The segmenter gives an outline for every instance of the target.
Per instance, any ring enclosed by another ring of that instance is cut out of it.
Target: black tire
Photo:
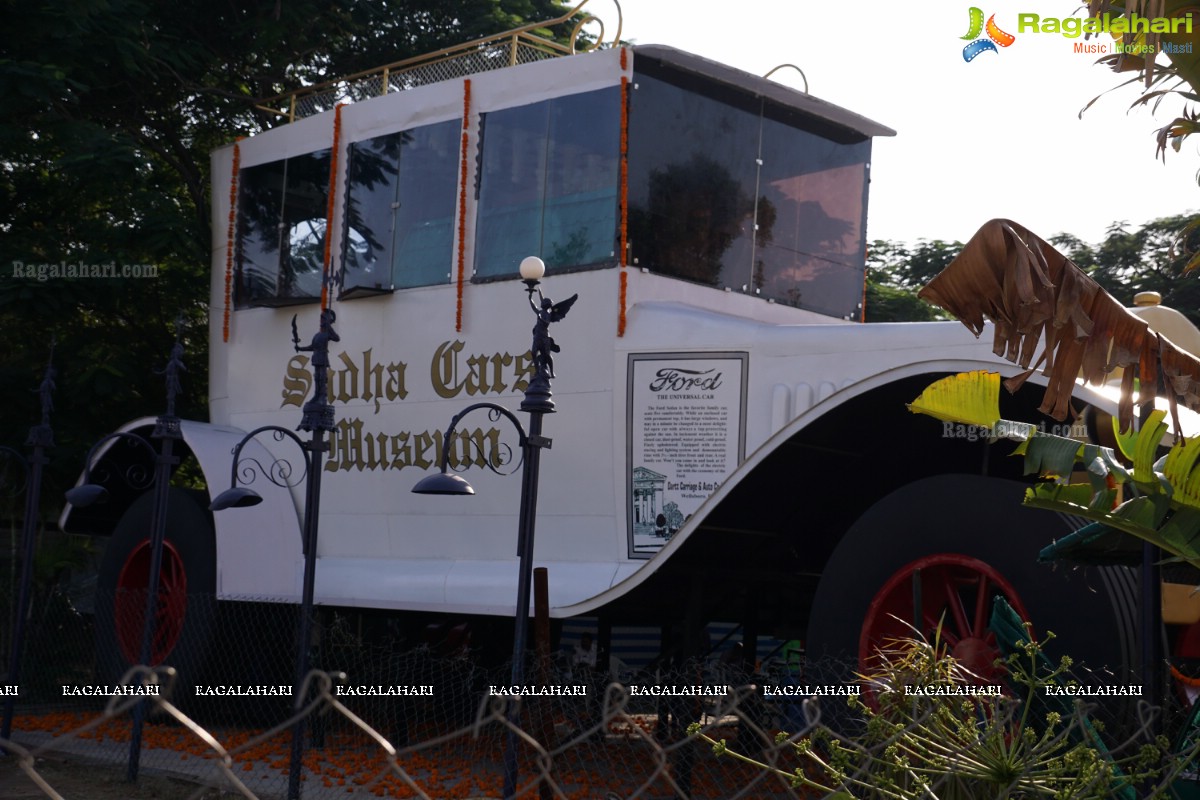
[[[1021,502],[1026,485],[1012,481],[961,474],[934,476],[904,486],[875,503],[849,528],[826,564],[814,598],[807,642],[810,663],[828,658],[841,663],[857,663],[859,638],[869,604],[886,581],[901,568],[921,557],[939,553],[959,554],[984,561],[1006,579],[1021,599],[1038,635],[1049,630],[1057,635],[1047,652],[1054,658],[1065,654],[1092,670],[1111,668],[1115,679],[1125,680],[1129,666],[1135,663],[1137,577],[1126,567],[1092,567],[1085,569],[1036,563],[1039,550],[1077,527],[1079,522],[1049,511],[1024,508]]]
[[[192,695],[191,687],[200,679],[213,631],[216,608],[216,551],[213,525],[203,494],[172,487],[168,492],[164,545],[164,579],[170,578],[172,586],[186,585],[186,592],[176,592],[170,614],[178,625],[163,625],[156,635],[158,662],[175,668],[178,674],[173,700],[184,700]],[[142,621],[145,615],[145,585],[133,589],[148,559],[154,497],[151,491],[136,499],[120,518],[108,543],[98,573],[95,612],[97,672],[100,681],[114,685],[131,666],[140,661]],[[125,588],[121,586],[122,571],[129,567]]]

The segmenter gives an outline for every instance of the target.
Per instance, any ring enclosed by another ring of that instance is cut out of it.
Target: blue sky
[[[1156,116],[1144,108],[1126,111],[1139,94],[1133,86],[1111,91],[1081,116],[1078,112],[1093,98],[1127,79],[1095,63],[1096,55],[1073,52],[1075,40],[1052,34],[1018,33],[1018,12],[1061,17],[1082,16],[1078,2],[979,3],[981,10],[1015,38],[1012,44],[966,62],[963,56],[971,3],[902,3],[886,0],[864,0],[851,4],[789,0],[743,0],[719,7],[680,0],[623,0],[623,37],[636,43],[669,45],[761,75],[783,62],[797,65],[805,72],[812,94],[870,117],[898,131],[898,137],[875,140],[868,237],[909,241],[920,238],[967,239],[990,217],[1010,217],[1046,238],[1063,230],[1089,241],[1100,241],[1110,223],[1121,219],[1137,225],[1154,218],[1200,209],[1200,137],[1156,161],[1153,132],[1181,112],[1182,99],[1167,99]],[[590,0],[586,9],[602,18],[611,37],[618,18],[613,0]],[[794,70],[781,70],[775,77],[791,86],[802,85]]]

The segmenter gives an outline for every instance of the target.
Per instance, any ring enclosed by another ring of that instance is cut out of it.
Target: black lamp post
[[[341,341],[332,326],[337,316],[330,308],[321,312],[320,328],[309,346],[301,346],[293,317],[293,339],[295,350],[312,352],[311,363],[314,370],[313,396],[304,404],[302,420],[298,430],[310,432],[310,439],[305,441],[288,429],[273,425],[263,426],[245,435],[233,449],[231,487],[214,498],[210,506],[213,511],[252,506],[262,502],[262,497],[251,489],[238,485],[240,468],[243,484],[251,484],[260,473],[275,486],[292,488],[305,479],[305,500],[302,529],[304,564],[301,608],[297,636],[296,697],[299,701],[309,667],[309,646],[311,638],[322,465],[324,454],[329,448],[324,435],[334,429],[333,407],[327,399],[328,343]],[[304,461],[304,471],[297,476],[288,461],[276,458],[267,468],[252,459],[241,460],[242,449],[251,440],[268,430],[277,442],[288,438],[300,448]],[[302,716],[293,727],[287,796],[291,800],[299,798],[306,720]]]
[[[463,477],[449,474],[449,455],[456,428],[462,418],[477,409],[487,409],[492,419],[507,418],[517,429],[522,456],[522,474],[517,553],[519,561],[518,594],[516,603],[511,681],[514,686],[522,686],[524,679],[524,658],[527,638],[531,579],[532,575],[537,497],[541,448],[551,448],[552,440],[542,435],[543,415],[556,411],[551,396],[550,380],[554,377],[552,354],[561,350],[549,335],[549,324],[563,319],[577,298],[577,294],[557,304],[544,297],[538,285],[546,267],[540,258],[530,256],[521,262],[520,273],[537,320],[533,330],[532,354],[536,371],[527,388],[520,409],[530,414],[528,433],[512,412],[494,403],[484,402],[471,405],[454,416],[444,436],[440,471],[419,481],[411,491],[421,494],[473,495],[475,491]],[[516,796],[518,774],[516,733],[510,730],[504,757],[504,780],[503,797],[507,800]],[[513,701],[509,706],[508,718],[513,727],[519,723],[518,705]],[[486,459],[488,467],[498,472],[491,459]]]
[[[66,492],[66,501],[79,508],[107,500],[108,492],[103,486],[90,482],[96,457],[107,444],[121,441],[143,450],[155,463],[153,482],[154,494],[151,522],[151,555],[140,654],[140,664],[152,667],[152,647],[156,618],[159,611],[159,587],[171,473],[181,459],[173,453],[174,443],[182,438],[179,419],[175,414],[175,399],[181,389],[180,372],[186,371],[182,358],[185,351],[181,341],[182,323],[180,319],[176,324],[176,340],[166,367],[160,374],[166,375],[167,412],[157,418],[151,438],[159,440],[159,449],[156,453],[144,438],[127,432],[114,432],[97,441],[88,453],[82,484]],[[148,701],[143,700],[134,706],[127,777],[130,782],[135,781],[138,774],[142,736]],[[138,479],[137,474],[126,471],[122,477],[133,488],[144,488],[144,482]]]
[[[26,489],[22,537],[22,563],[18,597],[7,681],[11,685],[19,685],[19,674],[32,579],[36,521],[39,507],[43,467],[48,463],[44,450],[54,447],[53,433],[49,423],[49,417],[53,404],[55,368],[49,363],[39,388],[42,415],[40,424],[30,428],[26,443],[32,450],[28,459],[12,448],[0,445],[0,452],[18,463],[23,469]],[[0,723],[0,739],[8,740],[11,734],[15,697],[7,694],[4,702],[2,723]]]

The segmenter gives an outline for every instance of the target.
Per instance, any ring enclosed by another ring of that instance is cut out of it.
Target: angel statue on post
[[[537,277],[525,279],[529,303],[535,314],[536,322],[533,328],[532,346],[530,351],[535,371],[526,391],[521,407],[525,411],[551,414],[554,410],[549,381],[555,377],[553,355],[561,350],[549,333],[549,324],[562,320],[576,301],[579,295],[574,295],[556,304],[542,294],[537,279],[544,268],[539,259],[531,258],[526,261],[536,261],[541,268],[533,273]],[[526,265],[522,264],[522,274]],[[535,301],[534,292],[538,295]]]
[[[533,331],[532,357],[539,373],[544,372],[548,378],[555,378],[552,353],[562,351],[549,334],[549,325],[564,318],[578,297],[577,294],[557,304],[553,304],[551,300],[544,297],[539,288],[540,307],[533,299],[531,291],[529,300],[537,318]]]

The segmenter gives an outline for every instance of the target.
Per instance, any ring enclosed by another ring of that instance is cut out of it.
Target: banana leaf
[[[1016,391],[1038,367],[1048,379],[1040,411],[1060,420],[1066,419],[1077,378],[1101,384],[1117,369],[1122,369],[1121,394],[1117,417],[1121,431],[1132,429],[1135,404],[1150,404],[1161,373],[1174,420],[1176,402],[1200,412],[1200,359],[1177,348],[1122,305],[1054,247],[1014,221],[999,219],[986,223],[965,246],[959,256],[919,292],[920,297],[948,311],[979,337],[987,319],[994,324],[993,352],[1026,370],[1003,383],[1009,391]]]
[[[1032,436],[1016,448],[1013,454],[1025,456],[1024,475],[1040,475],[1045,477],[1064,478],[1071,474],[1083,448],[1079,441],[1064,437],[1036,432]]]
[[[1197,462],[1200,458],[1200,439],[1192,439],[1177,445],[1170,450],[1164,465],[1163,474],[1165,478],[1174,488],[1173,498],[1178,503],[1187,507],[1200,509],[1200,466]]]
[[[1141,430],[1122,435],[1122,447],[1132,453],[1133,470],[1126,468],[1112,449],[1044,433],[1033,426],[998,419],[999,375],[979,371],[946,377],[930,385],[910,406],[910,410],[943,420],[985,426],[1019,441],[1013,453],[1024,457],[1024,474],[1055,478],[1054,482],[1037,483],[1025,491],[1024,505],[1076,515],[1156,545],[1177,559],[1200,567],[1200,444],[1180,440],[1164,458],[1155,459],[1167,427],[1163,410],[1154,410],[1143,422]],[[1117,506],[1118,486],[1131,482],[1136,495]],[[1084,465],[1087,482],[1069,483],[1077,463]]]
[[[1166,522],[1159,526],[1158,532],[1163,541],[1168,545],[1167,549],[1187,561],[1194,564],[1200,563],[1200,510],[1183,508],[1174,512]]]
[[[1111,449],[1044,432],[1033,425],[999,418],[999,394],[1000,378],[998,373],[979,370],[949,376],[931,383],[907,408],[914,413],[924,414],[940,420],[984,427],[992,431],[997,438],[1009,438],[1020,442],[1012,454],[1025,456],[1025,474],[1035,474],[1060,478],[1070,475],[1076,462],[1082,461],[1097,492],[1106,487],[1109,474],[1124,482],[1130,475]]]
[[[1027,489],[1023,503],[1027,506],[1053,510],[1084,517],[1102,522],[1109,522],[1113,512],[1113,503],[1116,497],[1116,490],[1106,490],[1099,492],[1094,492],[1089,484],[1081,484],[1039,483]],[[1139,524],[1137,520],[1126,519],[1120,524],[1112,524],[1124,530]],[[1143,535],[1139,528],[1126,531],[1137,535]],[[1152,534],[1154,530],[1150,529],[1147,533]]]
[[[908,407],[911,412],[926,414],[942,421],[956,422],[988,428],[995,428],[1000,419],[999,402],[1000,377],[998,373],[982,371],[955,374],[929,385]]]
[[[1143,562],[1143,549],[1140,542],[1126,533],[1099,522],[1093,522],[1057,540],[1040,551],[1038,557],[1039,563],[1050,563],[1060,561],[1068,561],[1079,564],[1110,566],[1137,566]]]
[[[1167,430],[1164,411],[1157,409],[1150,413],[1141,426],[1133,452],[1133,480],[1141,484],[1148,484],[1153,483],[1157,480],[1154,465],[1157,458],[1157,451]]]
[[[1182,553],[1176,543],[1165,538],[1159,527],[1165,523],[1170,512],[1168,499],[1163,495],[1136,497],[1113,509],[1111,505],[1115,492],[1093,494],[1088,484],[1063,485],[1043,482],[1027,489],[1023,504],[1029,507],[1056,511],[1086,518],[1149,542],[1182,559],[1199,566],[1200,561]],[[1177,536],[1176,542],[1183,537]]]

